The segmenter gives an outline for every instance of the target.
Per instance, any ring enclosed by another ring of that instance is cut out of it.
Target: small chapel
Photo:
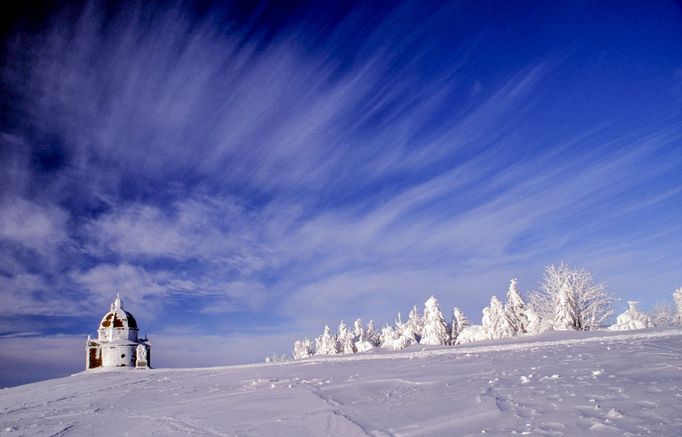
[[[139,339],[138,335],[139,329],[136,321],[132,314],[124,310],[119,294],[111,305],[110,311],[104,315],[99,326],[97,339],[92,339],[89,335],[86,344],[86,369],[127,367],[132,368],[149,368],[151,344],[147,338]]]

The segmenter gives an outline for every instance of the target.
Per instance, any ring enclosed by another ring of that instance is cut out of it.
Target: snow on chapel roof
[[[108,328],[112,326],[115,328],[119,328],[138,329],[136,321],[132,314],[124,310],[122,306],[122,302],[118,293],[117,296],[109,311],[102,319],[100,323],[100,328]]]

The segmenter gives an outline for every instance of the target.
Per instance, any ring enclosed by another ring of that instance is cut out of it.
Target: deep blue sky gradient
[[[7,3],[3,5],[0,122],[0,385],[10,385],[80,370],[84,335],[93,332],[117,291],[154,342],[156,366],[196,366],[258,361],[268,354],[287,352],[293,339],[317,335],[324,325],[361,318],[381,324],[436,294],[445,313],[459,305],[475,322],[492,294],[502,297],[512,276],[525,292],[537,288],[544,266],[564,261],[589,270],[621,301],[637,299],[648,309],[680,287],[682,228],[682,10],[677,2],[587,2],[321,2],[178,2]]]

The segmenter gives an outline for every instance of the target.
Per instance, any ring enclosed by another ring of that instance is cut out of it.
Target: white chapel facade
[[[104,315],[99,326],[97,339],[93,339],[88,336],[86,347],[86,370],[102,367],[107,368],[125,367],[144,368],[150,367],[150,360],[151,344],[147,338],[142,339],[138,338],[138,330],[137,322],[131,313],[124,310],[118,294],[108,313]]]

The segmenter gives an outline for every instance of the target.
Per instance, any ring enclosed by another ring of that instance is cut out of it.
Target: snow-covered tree
[[[358,341],[363,338],[364,338],[364,332],[363,324],[362,320],[359,318],[355,320],[354,325],[353,334],[354,338],[354,342]]]
[[[356,352],[360,353],[361,352],[365,352],[373,349],[377,347],[374,344],[363,338],[359,340],[354,344],[356,351]]]
[[[580,325],[580,317],[576,302],[572,297],[570,287],[568,283],[563,283],[555,300],[554,315],[552,325],[555,330],[568,330],[577,329],[576,327]]]
[[[609,330],[620,331],[642,329],[653,327],[653,324],[647,315],[636,308],[637,301],[628,301],[628,309],[618,316],[615,324],[609,327]]]
[[[297,340],[294,344],[292,355],[295,360],[306,358],[311,356],[315,353],[313,344],[307,337],[303,340]]]
[[[373,320],[370,320],[365,331],[365,339],[374,346],[377,347],[380,345],[380,336],[375,329]]]
[[[365,330],[361,319],[357,319],[354,323],[354,329],[353,333],[354,337],[354,348],[356,352],[364,352],[372,349],[376,347],[374,343],[367,340],[367,335]],[[372,333],[374,333],[373,330],[373,323],[371,323],[372,329]]]
[[[456,344],[456,341],[460,333],[467,327],[471,325],[468,319],[458,307],[454,307],[453,311],[450,331],[451,341],[450,339],[451,344]]]
[[[322,335],[316,339],[315,355],[329,355],[338,354],[340,351],[339,345],[336,336],[332,335],[329,327],[325,325],[324,331]]]
[[[612,314],[612,297],[608,294],[604,285],[595,283],[590,272],[571,268],[563,262],[558,266],[549,266],[545,269],[545,273],[540,291],[531,294],[530,299],[532,305],[544,323],[549,323],[554,329],[595,330]]]
[[[459,334],[455,342],[456,345],[460,345],[484,340],[489,339],[482,325],[471,325],[464,328]]]
[[[517,278],[512,278],[507,292],[505,309],[505,313],[508,321],[515,334],[513,335],[527,334],[529,321],[526,313],[526,305],[521,296],[518,290]]]
[[[353,333],[349,330],[346,324],[342,320],[338,329],[338,341],[340,352],[346,354],[351,354],[355,352],[353,337]]]
[[[514,331],[508,321],[502,304],[496,296],[491,296],[490,306],[484,309],[483,328],[486,334],[489,339],[495,339],[508,338],[514,336]]]
[[[409,314],[408,320],[405,327],[405,335],[411,336],[414,340],[418,342],[420,341],[423,327],[423,322],[422,318],[419,314],[415,304]]]
[[[402,322],[401,314],[399,311],[395,320],[394,328],[396,332],[398,335],[402,335],[402,334],[405,329],[405,325],[407,324]]]
[[[387,324],[382,328],[381,339],[381,347],[386,349],[395,350],[401,350],[405,348],[411,344],[411,339],[400,334],[397,329]]]
[[[420,344],[431,345],[443,345],[447,344],[449,340],[446,328],[446,324],[443,316],[439,308],[437,299],[432,295],[425,303],[422,332]]]
[[[649,316],[654,326],[663,328],[667,328],[675,326],[675,308],[668,302],[658,302],[654,307]]]
[[[492,326],[490,306],[485,306],[482,311],[482,328],[486,339],[491,339],[491,324]]]
[[[677,288],[673,294],[674,302],[675,302],[676,312],[674,320],[674,325],[682,328],[682,287],[679,288]]]
[[[525,314],[528,320],[527,331],[528,335],[535,335],[539,334],[544,331],[541,318],[535,310],[534,307],[530,305],[526,307]]]

